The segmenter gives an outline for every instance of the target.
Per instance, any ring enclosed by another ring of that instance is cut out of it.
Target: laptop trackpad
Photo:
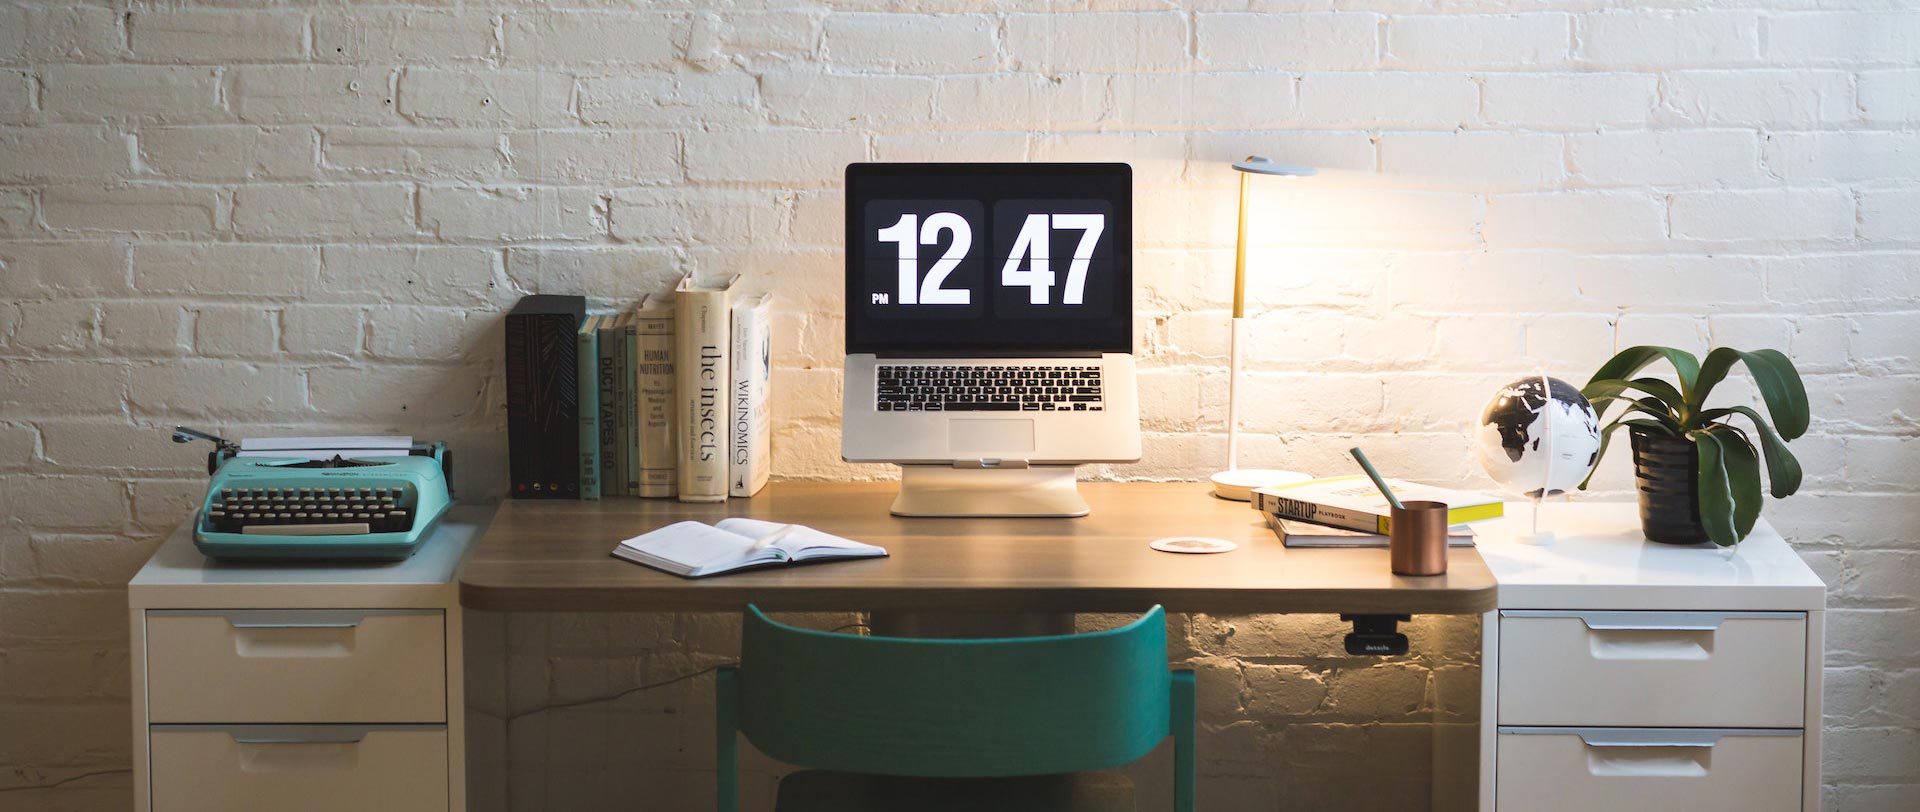
[[[951,452],[1028,452],[1034,449],[1033,421],[1029,419],[950,419],[948,423],[949,431],[949,446]]]

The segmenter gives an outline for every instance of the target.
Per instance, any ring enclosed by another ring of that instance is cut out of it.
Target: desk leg
[[[933,639],[966,639],[1044,636],[1070,634],[1075,630],[1075,615],[1071,613],[939,613],[917,612],[874,612],[869,621],[870,632],[876,636]]]
[[[1499,613],[1497,609],[1485,613],[1482,618],[1482,646],[1480,660],[1481,679],[1479,739],[1478,812],[1495,812],[1498,733]]]

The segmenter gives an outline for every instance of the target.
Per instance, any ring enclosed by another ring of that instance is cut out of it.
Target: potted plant
[[[1596,465],[1614,431],[1625,425],[1630,431],[1643,532],[1650,541],[1690,544],[1708,539],[1722,547],[1731,546],[1748,536],[1762,508],[1760,458],[1764,456],[1769,489],[1777,499],[1793,494],[1801,484],[1802,470],[1785,443],[1803,435],[1809,426],[1809,405],[1803,382],[1791,361],[1777,349],[1745,352],[1723,347],[1709,351],[1703,362],[1684,350],[1656,346],[1636,346],[1620,352],[1600,368],[1582,390],[1602,419],[1615,402],[1625,406],[1616,418],[1603,425]],[[1744,405],[1708,409],[1704,402],[1737,362],[1745,365],[1767,409],[1767,417]],[[1635,376],[1648,366],[1664,359],[1676,371],[1677,384],[1656,378]],[[1743,417],[1751,430],[1733,421]]]

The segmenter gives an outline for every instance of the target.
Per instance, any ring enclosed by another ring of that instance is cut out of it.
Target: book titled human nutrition
[[[676,401],[679,444],[678,499],[685,502],[723,502],[728,496],[727,432],[731,410],[727,390],[730,384],[730,291],[737,277],[729,278],[717,286],[700,286],[689,274],[675,287],[675,345]]]
[[[733,497],[751,497],[764,487],[770,475],[770,413],[768,400],[771,372],[771,339],[772,293],[744,299],[732,305],[731,332],[731,383],[729,393],[732,404],[729,428],[729,495]]]
[[[1350,475],[1254,489],[1253,508],[1288,519],[1377,534],[1387,534],[1390,527],[1389,505],[1367,476]],[[1448,523],[1453,525],[1499,517],[1504,514],[1504,505],[1500,498],[1479,493],[1387,479],[1389,486],[1400,501],[1436,501],[1449,505]]]
[[[887,557],[885,548],[850,540],[805,526],[734,517],[710,525],[693,521],[682,521],[621,542],[611,553],[615,557],[689,578],[696,578],[754,568],[833,559]]]
[[[639,465],[637,496],[653,498],[671,498],[677,495],[678,441],[676,429],[675,318],[675,304],[669,297],[654,295],[646,298],[635,312],[638,347],[638,370],[634,383],[639,401]]]

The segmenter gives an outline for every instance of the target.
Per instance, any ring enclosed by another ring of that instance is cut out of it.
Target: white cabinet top
[[[129,583],[129,601],[132,608],[315,607],[445,607],[458,590],[454,574],[467,551],[480,536],[493,514],[493,506],[454,506],[440,522],[433,535],[408,559],[396,562],[291,562],[287,563],[217,562],[204,556],[192,544],[192,522],[183,523],[164,543]]]
[[[1499,583],[1499,606],[1504,609],[1818,610],[1824,607],[1825,585],[1763,517],[1748,538],[1734,548],[1722,549],[1709,544],[1675,545],[1647,541],[1642,534],[1636,506],[1630,503],[1587,504],[1547,501],[1541,508],[1539,530],[1554,533],[1554,540],[1540,545],[1520,539],[1531,530],[1532,504],[1508,503],[1505,518],[1475,524],[1477,548]]]

